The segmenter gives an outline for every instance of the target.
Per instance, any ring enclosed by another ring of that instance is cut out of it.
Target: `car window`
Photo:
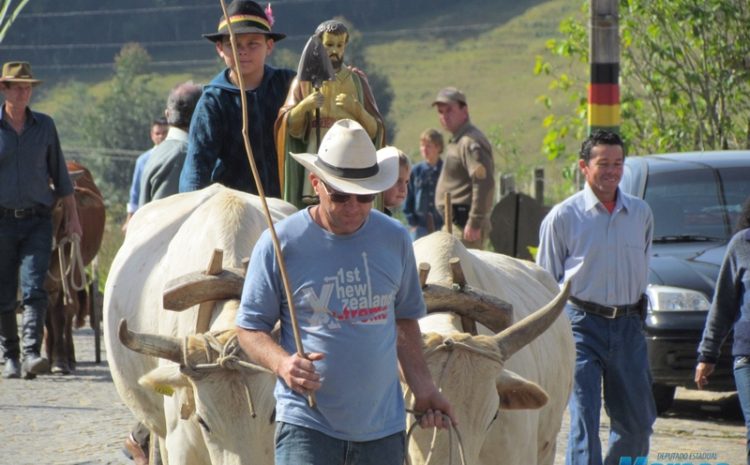
[[[733,167],[734,168],[723,169],[719,170],[724,190],[724,194],[726,201],[726,209],[732,230],[734,229],[741,213],[743,204],[750,195],[750,167],[747,168],[743,167],[739,168]]]
[[[650,204],[654,217],[654,239],[658,240],[666,236],[703,237],[725,239],[729,237],[739,215],[743,201],[750,193],[750,186],[747,180],[750,179],[750,167],[735,167],[721,170],[717,176],[715,171],[708,169],[652,173],[648,178],[644,198]],[[723,199],[728,200],[726,205]]]

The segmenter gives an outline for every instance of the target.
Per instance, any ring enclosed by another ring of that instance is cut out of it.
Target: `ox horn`
[[[118,328],[118,337],[122,344],[134,351],[141,354],[152,356],[169,360],[179,364],[183,364],[182,355],[182,348],[180,340],[177,337],[132,332],[128,329],[126,320],[121,318]]]
[[[494,336],[497,345],[506,360],[533,340],[547,330],[560,314],[567,300],[569,294],[570,282],[566,281],[561,291],[553,300],[543,307],[500,333]]]

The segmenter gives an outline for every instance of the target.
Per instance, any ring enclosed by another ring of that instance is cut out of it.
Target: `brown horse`
[[[67,167],[74,184],[76,204],[83,234],[78,246],[65,237],[64,208],[61,201],[57,202],[52,212],[54,248],[49,271],[45,286],[49,295],[49,303],[46,321],[46,330],[45,343],[47,355],[51,363],[51,371],[55,373],[66,374],[75,368],[75,354],[72,335],[74,317],[77,329],[83,326],[92,304],[92,297],[88,293],[84,267],[90,263],[96,255],[101,245],[105,223],[105,208],[101,193],[97,187],[89,170],[77,162],[67,161]]]

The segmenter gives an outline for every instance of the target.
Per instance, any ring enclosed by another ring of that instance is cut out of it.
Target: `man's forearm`
[[[417,320],[407,319],[397,319],[397,343],[398,359],[406,382],[414,393],[416,397],[421,397],[435,389],[429,370],[425,361],[422,349],[422,341],[421,332]]]
[[[262,331],[254,330],[250,330],[238,327],[237,329],[239,342],[242,349],[252,361],[261,365],[276,374],[279,374],[279,367],[282,361],[290,355],[272,338],[270,334]]]

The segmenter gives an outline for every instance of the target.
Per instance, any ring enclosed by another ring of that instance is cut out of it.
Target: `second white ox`
[[[524,336],[515,335],[510,352],[517,351],[509,359],[507,341],[498,344],[498,337],[474,336],[464,333],[459,316],[452,314],[431,314],[419,321],[425,339],[425,353],[434,380],[454,406],[467,464],[552,465],[555,455],[556,441],[571,388],[575,354],[574,344],[568,319],[564,316],[555,319],[548,328],[549,320],[556,317],[554,312],[540,328],[524,328],[521,332],[531,333]],[[519,328],[518,322],[550,302],[560,290],[549,273],[532,263],[493,253],[468,249],[447,233],[434,233],[419,240],[413,245],[418,263],[429,263],[431,267],[427,283],[451,283],[452,277],[449,259],[459,257],[467,284],[512,304],[515,329]],[[458,441],[444,432],[433,437],[433,433],[416,428],[410,441],[409,454],[413,464],[424,463],[429,456],[429,465],[461,463],[458,456]],[[557,311],[564,305],[565,295],[561,293],[557,299]],[[480,325],[479,333],[492,334]]]
[[[258,197],[215,185],[200,191],[176,195],[147,205],[135,215],[129,226],[127,236],[112,265],[106,285],[104,307],[106,348],[114,382],[120,396],[137,418],[162,437],[162,454],[165,464],[252,464],[271,465],[273,461],[273,388],[276,377],[262,370],[241,367],[231,350],[236,348],[229,338],[233,328],[238,301],[235,297],[208,305],[214,316],[209,322],[211,332],[195,334],[199,312],[197,305],[179,313],[163,309],[163,295],[166,284],[189,273],[204,271],[215,248],[223,249],[223,268],[240,268],[267,224]],[[273,220],[277,221],[295,211],[294,207],[280,200],[268,199]],[[130,328],[148,335],[145,340],[134,341],[126,326],[121,327],[121,336],[137,353],[123,347],[118,339],[118,322],[124,319]],[[218,352],[224,351],[223,359],[209,358]]]

